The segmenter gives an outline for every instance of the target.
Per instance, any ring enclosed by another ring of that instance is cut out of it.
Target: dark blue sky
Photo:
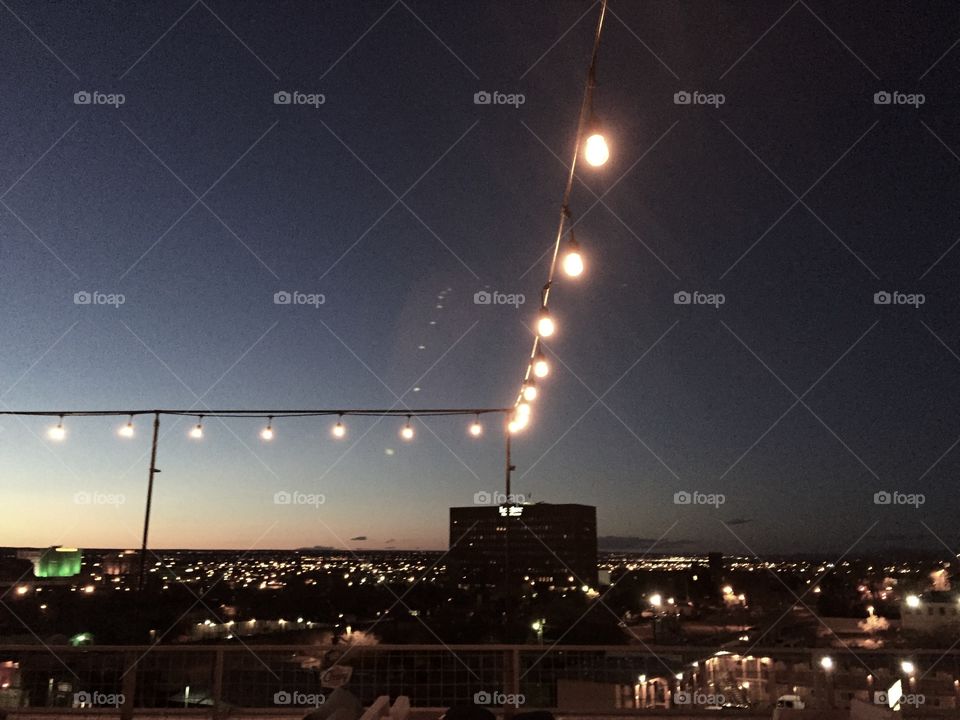
[[[499,406],[511,403],[521,378],[558,212],[597,11],[589,2],[454,4],[417,1],[355,3],[26,3],[12,0],[0,10],[0,400],[7,409],[146,407],[391,407]],[[601,47],[595,108],[611,135],[612,159],[602,170],[581,169],[571,205],[589,271],[577,282],[559,280],[550,299],[560,330],[549,346],[557,358],[529,429],[515,441],[515,489],[539,500],[597,504],[601,534],[634,537],[637,549],[701,549],[844,552],[911,545],[944,552],[957,543],[954,488],[960,465],[960,322],[957,317],[958,236],[960,18],[949,4],[745,3],[613,1]],[[448,508],[502,486],[502,440],[490,422],[481,442],[467,438],[465,420],[431,420],[411,445],[397,439],[400,422],[383,421],[352,446],[375,421],[353,419],[347,443],[331,440],[328,420],[277,421],[275,442],[262,444],[257,420],[209,421],[202,442],[187,439],[188,421],[165,420],[152,536],[156,546],[291,547],[306,545],[444,547]],[[145,418],[132,441],[116,438],[114,420],[72,419],[64,444],[47,441],[45,420],[3,418],[0,438],[1,544],[137,545],[149,446]],[[274,505],[281,489],[325,494],[320,509]],[[474,304],[482,289],[526,294],[521,309]],[[894,490],[925,495],[922,507],[876,505],[874,493]],[[479,90],[524,94],[520,108],[473,104]],[[675,492],[723,493],[720,509],[674,504]],[[275,305],[274,292],[323,293],[322,307]],[[273,104],[280,90],[324,94],[320,107]],[[674,304],[675,292],[723,293],[722,307]],[[924,294],[922,307],[874,304],[877,291]],[[123,294],[120,308],[73,304],[82,291]],[[74,104],[79,91],[124,94],[123,106]],[[680,91],[724,94],[721,106],[675,104]],[[77,504],[76,492],[122,494],[120,506]],[[873,101],[881,91],[924,95],[921,106]]]

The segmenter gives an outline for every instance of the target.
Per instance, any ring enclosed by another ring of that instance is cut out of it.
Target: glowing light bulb
[[[336,438],[343,438],[346,434],[346,428],[342,423],[342,419],[338,419],[338,422],[333,426],[332,431],[332,435]]]
[[[266,427],[261,431],[260,436],[263,440],[268,441],[272,440],[274,437],[274,432],[272,428],[272,417],[268,419],[268,423]]]
[[[529,416],[531,411],[531,407],[529,403],[525,401],[521,401],[516,407],[516,411],[518,416]]]
[[[197,425],[190,430],[189,435],[192,438],[197,439],[201,439],[203,436],[202,420],[202,416],[198,416],[198,421]]]
[[[594,167],[599,167],[605,164],[609,159],[610,154],[608,145],[604,136],[599,132],[594,131],[587,139],[584,148],[584,156],[588,164]]]
[[[478,418],[470,425],[469,430],[470,435],[474,437],[480,437],[483,432],[483,427]]]
[[[549,337],[553,335],[556,328],[555,324],[546,307],[542,307],[540,311],[537,327],[538,334],[543,337]]]
[[[538,351],[533,364],[533,371],[535,376],[539,378],[544,378],[550,373],[550,365],[547,359],[543,354],[542,351]]]
[[[535,400],[538,394],[538,390],[534,381],[531,379],[524,383],[522,394],[523,399],[529,402]]]
[[[820,661],[821,667],[825,670],[831,670],[834,666],[833,659],[829,656],[824,656]]]
[[[63,424],[63,416],[60,416],[60,419],[57,425],[49,428],[48,433],[49,438],[56,441],[62,441],[65,437],[66,433]]]
[[[407,441],[412,440],[414,436],[414,430],[410,423],[410,418],[408,415],[407,422],[400,432],[401,438]]]
[[[530,414],[528,413],[524,414],[515,412],[513,419],[510,424],[510,432],[518,432],[526,428],[530,420]]]
[[[135,432],[134,433],[133,419],[132,414],[127,424],[118,429],[118,435],[122,437],[130,438],[134,436]]]

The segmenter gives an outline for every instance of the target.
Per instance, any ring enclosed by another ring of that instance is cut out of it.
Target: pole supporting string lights
[[[606,164],[610,156],[609,146],[593,106],[598,53],[607,6],[607,0],[602,1],[596,28],[592,53],[579,115],[573,153],[561,204],[560,217],[546,282],[541,292],[541,300],[536,325],[536,332],[523,380],[508,420],[508,432],[512,434],[526,429],[531,417],[531,403],[540,395],[537,380],[542,380],[550,374],[551,365],[544,351],[544,338],[552,337],[557,330],[557,324],[549,309],[549,301],[559,260],[562,271],[569,278],[579,278],[585,270],[584,258],[575,237],[569,204],[577,165],[581,155],[589,166],[598,168]]]

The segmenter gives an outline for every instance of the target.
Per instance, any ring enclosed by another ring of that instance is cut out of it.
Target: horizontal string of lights
[[[608,0],[603,0],[596,28],[592,54],[578,120],[574,149],[561,205],[560,217],[546,282],[542,289],[536,325],[536,332],[522,384],[515,401],[508,424],[508,432],[513,433],[521,431],[530,423],[531,404],[539,395],[538,381],[545,379],[551,372],[550,363],[544,351],[544,338],[552,337],[558,328],[549,308],[549,302],[559,260],[564,274],[570,278],[579,278],[585,270],[584,259],[574,234],[569,203],[578,162],[581,155],[589,166],[597,168],[606,164],[610,156],[609,148],[602,126],[595,113],[593,105],[598,54]]]
[[[339,408],[335,409],[306,409],[250,410],[246,409],[206,410],[200,413],[193,409],[80,410],[0,411],[0,416],[49,417],[57,418],[57,424],[49,427],[47,433],[50,440],[65,441],[67,433],[63,419],[71,417],[127,417],[127,422],[116,430],[120,437],[131,438],[135,436],[134,418],[138,416],[152,416],[157,419],[162,415],[170,416],[195,417],[197,421],[187,434],[194,439],[202,439],[204,434],[203,420],[213,418],[256,419],[267,421],[260,433],[261,440],[269,441],[275,438],[274,420],[279,419],[323,417],[337,416],[337,422],[331,428],[332,436],[339,439],[346,437],[348,431],[343,418],[350,417],[402,418],[406,421],[399,431],[400,438],[407,441],[414,440],[415,431],[411,421],[416,418],[473,416],[473,420],[466,430],[471,437],[477,438],[483,435],[482,416],[492,414],[510,415],[514,408],[456,408],[392,409]]]

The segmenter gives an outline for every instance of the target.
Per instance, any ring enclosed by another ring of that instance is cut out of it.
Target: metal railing
[[[330,673],[350,675],[345,687],[367,705],[380,695],[407,695],[414,708],[440,708],[477,703],[506,711],[535,708],[576,710],[583,714],[612,714],[677,708],[685,714],[697,709],[695,697],[724,695],[736,708],[761,711],[772,706],[780,693],[790,693],[800,686],[819,703],[835,706],[854,696],[868,699],[904,673],[904,662],[912,663],[914,681],[904,678],[904,691],[924,692],[932,699],[923,710],[960,706],[960,650],[874,650],[754,648],[745,656],[698,647],[475,645],[363,645],[308,646],[222,645],[86,646],[0,645],[0,708],[31,712],[55,710],[67,713],[91,708],[132,718],[134,712],[178,709],[186,713],[221,714],[243,709],[304,714],[330,690]],[[829,671],[821,663],[825,655],[832,656]]]

